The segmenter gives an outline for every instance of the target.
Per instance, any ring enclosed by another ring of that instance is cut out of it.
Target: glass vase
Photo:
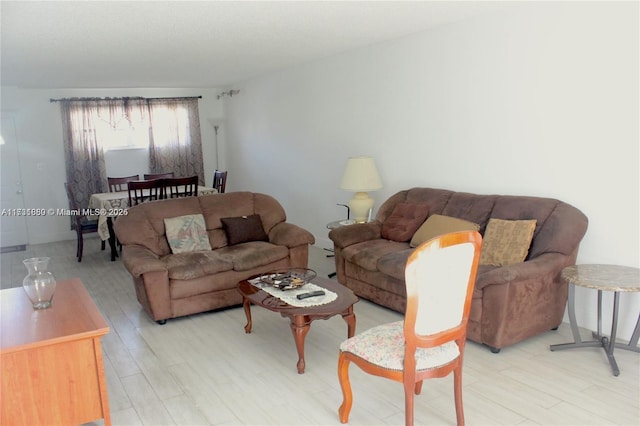
[[[22,260],[28,271],[28,275],[23,280],[23,287],[27,295],[31,301],[34,309],[45,309],[50,307],[56,286],[56,281],[52,273],[48,271],[49,257],[39,257]]]

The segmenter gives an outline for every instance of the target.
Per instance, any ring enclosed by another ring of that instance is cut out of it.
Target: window
[[[61,111],[63,122],[63,137],[67,175],[67,181],[72,183],[79,193],[76,198],[80,204],[87,205],[89,194],[103,191],[107,184],[104,151],[109,150],[137,148],[149,149],[149,173],[161,173],[171,171],[177,176],[198,176],[201,185],[204,181],[203,163],[198,104],[198,99],[194,97],[181,98],[108,98],[104,99],[88,98],[79,98],[55,100],[61,102]]]
[[[101,119],[96,121],[96,126],[95,130],[97,139],[105,150],[133,148],[148,148],[149,144],[149,127],[148,120],[131,123],[124,117],[113,125]]]

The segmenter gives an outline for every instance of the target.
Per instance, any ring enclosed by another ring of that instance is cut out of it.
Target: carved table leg
[[[353,312],[353,305],[341,314],[348,327],[348,338],[353,337],[355,333],[356,323],[356,317],[354,313]]]
[[[251,308],[251,303],[249,299],[244,297],[243,298],[243,306],[247,320],[247,324],[245,326],[245,333],[251,333],[252,327]]]
[[[297,369],[299,374],[303,374],[305,369],[304,348],[304,344],[306,335],[310,328],[310,322],[306,320],[305,316],[296,316],[292,318],[291,327],[293,333],[297,351],[299,358],[297,365]]]

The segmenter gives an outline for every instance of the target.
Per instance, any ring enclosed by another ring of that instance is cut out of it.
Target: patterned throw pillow
[[[411,247],[416,247],[425,242],[435,237],[453,232],[479,230],[480,226],[476,223],[453,217],[435,214],[432,214],[415,233],[412,238],[410,244]]]
[[[164,219],[167,239],[173,254],[179,253],[206,250],[212,250],[209,241],[206,229],[204,218],[202,214],[195,214],[171,218]]]
[[[506,266],[522,262],[526,259],[535,229],[537,220],[511,220],[495,219],[491,218],[488,223],[483,238],[483,242],[480,260],[480,265]]]
[[[394,208],[391,214],[384,222],[381,229],[381,236],[385,239],[400,242],[404,242],[409,241],[416,231],[426,218],[430,209],[426,204],[408,203],[398,203]]]
[[[247,216],[224,218],[220,218],[226,233],[229,245],[233,245],[253,241],[268,241],[268,237],[264,230],[260,216],[256,214]]]

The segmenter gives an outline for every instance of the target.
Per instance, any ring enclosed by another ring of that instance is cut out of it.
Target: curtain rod
[[[167,100],[190,99],[201,99],[202,96],[185,96],[181,97],[164,97],[156,98],[134,97],[107,97],[101,98],[97,97],[75,98],[64,98],[56,99],[50,98],[50,102],[71,101],[89,101],[112,100],[128,100],[132,99],[134,100],[138,99],[153,100]]]

